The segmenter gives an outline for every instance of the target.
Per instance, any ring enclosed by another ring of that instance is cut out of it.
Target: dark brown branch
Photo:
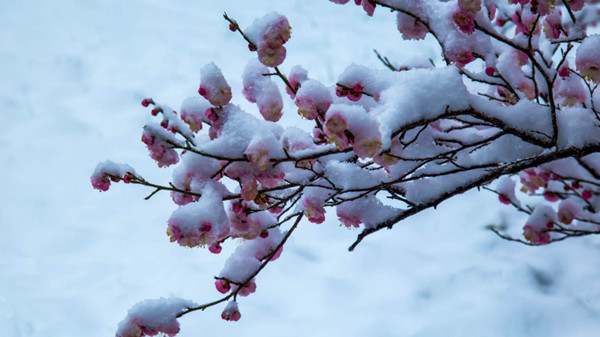
[[[368,236],[382,229],[386,228],[390,229],[397,223],[424,210],[437,207],[442,202],[454,196],[458,195],[485,184],[504,175],[510,174],[514,174],[527,168],[536,166],[560,159],[571,157],[579,157],[600,151],[600,144],[590,144],[580,148],[572,147],[558,150],[540,155],[535,157],[522,160],[518,162],[506,165],[481,176],[476,179],[445,193],[430,201],[405,210],[400,211],[397,215],[374,227],[364,229],[358,236],[349,248],[350,251],[354,250],[358,244]]]
[[[576,23],[576,18],[571,8],[566,0],[562,0],[562,2],[564,5],[573,23]]]

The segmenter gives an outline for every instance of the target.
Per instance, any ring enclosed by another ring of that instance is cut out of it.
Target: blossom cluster
[[[177,316],[227,302],[221,317],[228,321],[240,320],[239,299],[257,292],[257,277],[267,264],[280,258],[287,240],[303,218],[314,224],[322,224],[330,217],[343,228],[359,231],[351,251],[367,236],[470,190],[483,188],[497,193],[498,201],[527,215],[522,228],[524,244],[540,245],[569,238],[600,233],[600,111],[596,110],[600,100],[596,88],[600,80],[600,36],[587,34],[588,28],[600,21],[598,1],[486,0],[354,0],[371,16],[379,6],[396,13],[396,26],[404,39],[424,39],[429,35],[439,46],[440,54],[427,60],[395,63],[377,53],[385,68],[379,70],[352,63],[331,83],[323,82],[298,65],[282,70],[292,29],[286,16],[271,12],[245,28],[228,16],[229,28],[247,42],[252,55],[241,75],[242,91],[238,97],[216,63],[210,63],[201,68],[197,95],[184,99],[178,112],[155,99],[143,98],[142,104],[156,121],[144,126],[142,140],[158,167],[174,167],[169,184],[150,183],[128,165],[105,162],[98,165],[91,178],[93,188],[106,192],[113,181],[137,184],[154,189],[151,195],[167,190],[176,208],[166,222],[167,239],[185,248],[203,248],[218,255],[229,242],[239,242],[215,278],[214,287],[222,299],[199,306],[185,302],[167,303],[168,311],[159,313],[147,308],[159,307],[153,301],[133,308],[116,333],[120,337],[178,333]],[[312,129],[303,129],[280,122],[284,115],[308,120]],[[238,99],[246,99],[257,111],[244,111]],[[343,6],[350,0],[330,0]]]

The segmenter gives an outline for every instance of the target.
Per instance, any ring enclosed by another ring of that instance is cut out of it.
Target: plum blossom
[[[235,300],[231,300],[233,301],[229,301],[222,313],[221,315],[222,319],[226,320],[227,321],[238,321],[241,317],[240,311],[239,311],[237,303]]]
[[[158,128],[154,125],[149,124],[144,127],[144,131],[142,137],[142,141],[147,147],[150,153],[151,158],[154,159],[159,167],[169,166],[179,162],[179,155],[173,148],[172,144],[180,143],[174,137],[174,136],[161,128]]]
[[[461,32],[468,34],[473,33],[475,29],[474,20],[472,13],[468,11],[463,9],[458,9],[460,10],[455,11],[453,15],[453,20]]]
[[[286,85],[286,91],[291,98],[295,98],[295,94],[294,92],[298,91],[301,85],[304,81],[308,80],[308,71],[301,66],[297,65],[292,68],[288,76],[288,80],[290,85],[294,91],[293,91]]]
[[[364,109],[359,106],[339,104],[336,104],[331,106],[326,115],[325,131],[330,142],[334,142],[339,149],[346,149],[350,144],[354,146],[354,152],[361,157],[373,157],[378,154],[382,146],[381,137],[378,124]]]
[[[600,83],[600,35],[591,35],[584,39],[582,43],[577,50],[576,57],[576,68],[584,77],[588,78],[596,83]]]
[[[202,190],[202,195],[198,201],[182,206],[175,210],[169,219],[167,232],[172,242],[176,242],[183,246],[190,247],[211,245],[225,237],[229,232],[229,225],[220,195],[213,186],[209,185]]]
[[[111,185],[111,181],[115,182],[122,181],[127,183],[136,176],[135,170],[130,166],[126,164],[120,164],[109,161],[105,161],[98,164],[95,169],[90,179],[93,187],[94,188],[100,191],[107,191]]]
[[[146,300],[138,303],[130,309],[126,318],[120,322],[116,333],[116,337],[131,337],[154,336],[160,333],[172,337],[179,333],[180,328],[177,319],[177,315],[187,308],[195,306],[193,302],[176,298],[160,298],[162,299]]]
[[[575,199],[570,198],[561,201],[559,205],[557,214],[558,220],[562,223],[567,224],[571,224],[574,219],[581,213],[581,207]]]
[[[516,184],[510,177],[504,175],[498,182],[497,186],[498,198],[501,203],[508,205],[513,204],[520,205],[520,203],[516,196],[515,192],[515,188]]]
[[[214,63],[210,63],[201,68],[201,78],[198,93],[212,104],[216,106],[220,106],[228,104],[232,97],[231,89],[221,72],[221,71]]]
[[[286,49],[284,45],[289,39],[291,35],[291,28],[286,17],[274,12],[254,21],[252,25],[244,31],[252,40],[257,49],[259,61],[266,66],[273,67],[280,65],[284,61],[286,54]]]
[[[550,233],[548,231],[552,229],[554,225],[556,214],[554,210],[550,206],[544,205],[538,205],[528,219],[523,229],[525,239],[534,244],[540,245],[550,243],[551,239]]]
[[[298,108],[298,114],[307,119],[312,120],[318,118],[322,119],[325,113],[329,108],[332,102],[332,98],[330,92],[324,85],[317,81],[313,80],[306,80],[298,91],[295,99],[295,103]]]
[[[401,12],[398,12],[396,18],[398,32],[399,31],[404,39],[413,40],[419,40],[424,39],[428,32],[428,28],[423,23],[419,21],[415,18]]]

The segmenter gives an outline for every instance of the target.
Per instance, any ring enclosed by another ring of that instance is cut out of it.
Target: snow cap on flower
[[[231,89],[221,72],[221,70],[213,63],[209,63],[201,68],[201,74],[200,85],[198,90],[199,94],[209,101],[212,104],[216,106],[220,106],[228,104],[232,97]]]

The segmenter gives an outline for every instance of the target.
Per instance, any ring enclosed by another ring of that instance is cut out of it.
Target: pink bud
[[[131,174],[127,173],[123,178],[123,182],[127,184],[130,183],[133,178],[133,176]]]
[[[208,247],[209,251],[214,254],[219,254],[222,250],[222,248],[220,244],[218,243],[214,243]]]
[[[230,283],[226,280],[221,279],[217,279],[215,282],[215,286],[216,288],[219,292],[224,294],[230,291],[231,287]]]
[[[212,228],[212,224],[207,222],[206,223],[202,223],[199,228],[200,232],[210,232]]]
[[[143,107],[147,107],[151,104],[154,104],[153,100],[150,98],[144,98],[141,102],[141,103]]]
[[[511,200],[506,196],[503,194],[499,194],[498,197],[499,201],[504,204],[506,205],[510,205],[511,204]]]
[[[559,196],[555,193],[550,191],[545,191],[544,194],[543,193],[545,199],[550,202],[555,202],[559,200]]]

